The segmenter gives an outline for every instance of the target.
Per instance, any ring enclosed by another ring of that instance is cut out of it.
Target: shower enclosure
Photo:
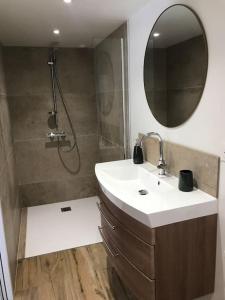
[[[95,72],[96,94],[98,113],[99,146],[101,161],[107,161],[123,159],[129,157],[129,132],[128,111],[127,66],[127,52],[126,25],[122,26],[97,46],[95,50]]]
[[[80,199],[86,209],[85,198],[97,196],[98,190],[94,169],[97,162],[123,159],[129,157],[128,134],[129,129],[128,122],[127,55],[126,24],[98,44],[93,48],[65,48],[51,49],[43,47],[3,47],[4,74],[7,96],[3,95],[4,103],[2,102],[1,126],[7,131],[4,136],[8,158],[3,160],[8,166],[3,168],[4,180],[8,182],[2,190],[5,198],[10,198],[4,210],[13,210],[6,214],[7,220],[5,243],[10,246],[9,256],[10,262],[9,267],[4,264],[8,261],[5,250],[0,249],[0,299],[5,297],[8,289],[8,298],[12,300],[12,286],[15,276],[20,215],[21,207],[39,206],[45,204],[57,204],[69,200]],[[11,127],[6,112],[9,106]],[[14,179],[14,155],[15,159],[15,175]],[[48,226],[53,229],[57,227]]]
[[[97,192],[97,184],[94,171],[94,167],[97,162],[122,159],[129,157],[128,136],[127,65],[126,24],[98,44],[93,48],[59,48],[55,49],[28,47],[4,47],[4,54],[6,79],[16,158],[16,166],[22,206],[27,207],[95,196]]]

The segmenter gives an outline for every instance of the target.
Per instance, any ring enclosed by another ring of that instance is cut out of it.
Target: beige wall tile
[[[219,157],[200,151],[193,149],[180,145],[165,141],[164,144],[164,148],[165,158],[167,165],[168,172],[176,176],[179,176],[179,171],[183,169],[188,169],[192,170],[197,187],[213,196],[217,197],[218,193],[218,187],[219,165]],[[144,149],[146,160],[155,165],[157,165],[159,157],[159,143],[157,139],[153,138],[146,138],[144,141]]]

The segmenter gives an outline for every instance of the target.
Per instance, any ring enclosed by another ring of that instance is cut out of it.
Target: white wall
[[[218,155],[225,161],[225,58],[225,0],[184,0],[179,2],[172,0],[150,0],[148,5],[131,17],[128,22],[129,38],[129,81],[131,146],[132,148],[139,132],[158,131],[164,139],[194,148]],[[205,28],[208,41],[209,51],[209,64],[208,75],[206,85],[202,99],[197,109],[192,117],[183,125],[173,129],[165,128],[156,121],[151,113],[147,103],[144,90],[143,73],[143,69],[145,49],[150,32],[157,18],[161,12],[169,6],[177,3],[182,3],[187,5],[194,9],[200,17]],[[216,279],[216,291],[213,296],[205,297],[202,299],[225,300],[225,191],[225,163],[221,162],[219,204],[219,218]]]

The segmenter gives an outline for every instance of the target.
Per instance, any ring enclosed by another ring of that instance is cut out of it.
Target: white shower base
[[[102,241],[101,237],[98,231],[98,227],[100,224],[100,215],[96,205],[96,203],[100,199],[97,197],[91,197],[82,199],[38,206],[28,208],[27,215],[26,243],[25,250],[25,257],[31,257],[49,253],[97,243]],[[71,211],[61,213],[62,207],[71,207]]]

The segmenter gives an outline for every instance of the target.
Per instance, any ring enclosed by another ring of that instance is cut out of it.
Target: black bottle
[[[133,163],[136,164],[143,164],[144,160],[143,159],[143,153],[142,148],[139,141],[137,141],[134,147],[133,154]]]

